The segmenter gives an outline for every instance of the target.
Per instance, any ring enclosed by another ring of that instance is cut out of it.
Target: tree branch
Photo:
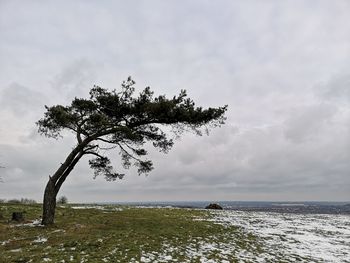
[[[81,133],[80,129],[81,130],[79,126],[78,128],[77,134],[77,138],[78,144],[81,144],[82,142]]]
[[[89,154],[94,155],[100,158],[104,158],[105,157],[95,152],[85,151],[84,150],[84,154]]]
[[[106,143],[112,144],[115,144],[116,142],[108,140],[101,138],[99,138],[95,139]]]
[[[55,183],[55,188],[56,194],[57,194],[64,181],[65,181],[70,172],[74,169],[75,166],[84,154],[84,153],[82,150],[75,158],[67,168],[64,172],[59,178],[56,184]]]
[[[96,148],[100,148],[99,147],[98,145],[88,145],[84,150],[84,151],[88,151]]]
[[[143,162],[141,159],[137,158],[133,155],[131,154],[126,150],[124,148],[120,143],[117,143],[120,148],[121,148],[122,152],[129,156],[131,158],[139,162]]]

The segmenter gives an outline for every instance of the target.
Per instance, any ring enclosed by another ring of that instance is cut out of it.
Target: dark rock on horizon
[[[210,209],[223,210],[223,207],[218,204],[214,203],[213,203],[209,204],[209,205],[204,208],[206,209]]]

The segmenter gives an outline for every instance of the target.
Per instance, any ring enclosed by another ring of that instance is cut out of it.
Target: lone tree
[[[68,202],[68,198],[66,196],[62,196],[58,198],[57,203],[63,205],[63,204],[67,204]]]
[[[194,131],[200,136],[203,128],[207,132],[208,128],[220,126],[225,120],[224,114],[228,106],[204,109],[200,107],[195,107],[195,103],[187,97],[185,90],[181,90],[180,94],[168,100],[164,95],[155,97],[148,86],[138,96],[134,96],[134,82],[130,77],[121,84],[121,91],[109,91],[98,86],[94,86],[90,91],[90,99],[75,98],[69,106],[56,105],[51,107],[45,106],[46,110],[44,117],[37,122],[40,133],[48,137],[59,138],[63,130],[68,130],[75,134],[77,143],[57,170],[49,179],[44,192],[42,225],[54,224],[56,197],[62,185],[80,159],[84,156],[90,156],[89,165],[94,171],[94,177],[104,175],[106,180],[111,181],[123,178],[124,174],[114,171],[109,158],[103,154],[107,150],[117,149],[120,153],[122,166],[127,169],[132,165],[137,166],[139,174],[150,172],[153,168],[151,160],[145,159],[147,151],[143,148],[146,142],[150,142],[161,151],[167,153],[173,145],[173,140],[168,138],[162,128],[168,125],[178,137],[183,131]]]

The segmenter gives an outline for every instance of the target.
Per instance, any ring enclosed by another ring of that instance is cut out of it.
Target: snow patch
[[[96,209],[106,211],[123,211],[123,209],[118,207],[113,207],[101,206],[95,205],[97,206],[84,205],[82,206],[73,206],[70,208],[75,209]]]
[[[36,237],[38,238],[34,240],[33,243],[44,243],[48,241],[48,239],[44,237]]]
[[[33,220],[33,221],[29,223],[20,224],[14,225],[17,227],[25,226],[34,227],[43,227],[43,225],[41,225],[41,219],[37,219]]]
[[[23,250],[20,248],[16,249],[13,249],[9,251],[12,252],[16,252],[14,253],[19,252],[20,252]]]
[[[2,241],[1,244],[3,246],[9,243],[10,243],[11,240],[4,240],[6,241]]]
[[[265,255],[266,261],[268,258],[276,260],[281,257],[290,262],[295,261],[306,260],[312,262],[346,262],[350,257],[350,215],[291,214],[262,212],[230,211],[212,211],[210,212],[213,217],[212,221],[225,226],[238,226],[251,233],[260,237],[263,241],[268,251]]]

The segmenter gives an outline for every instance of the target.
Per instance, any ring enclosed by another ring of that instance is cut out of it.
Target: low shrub
[[[66,196],[62,196],[58,198],[57,203],[60,204],[67,204],[68,202],[68,198]]]

